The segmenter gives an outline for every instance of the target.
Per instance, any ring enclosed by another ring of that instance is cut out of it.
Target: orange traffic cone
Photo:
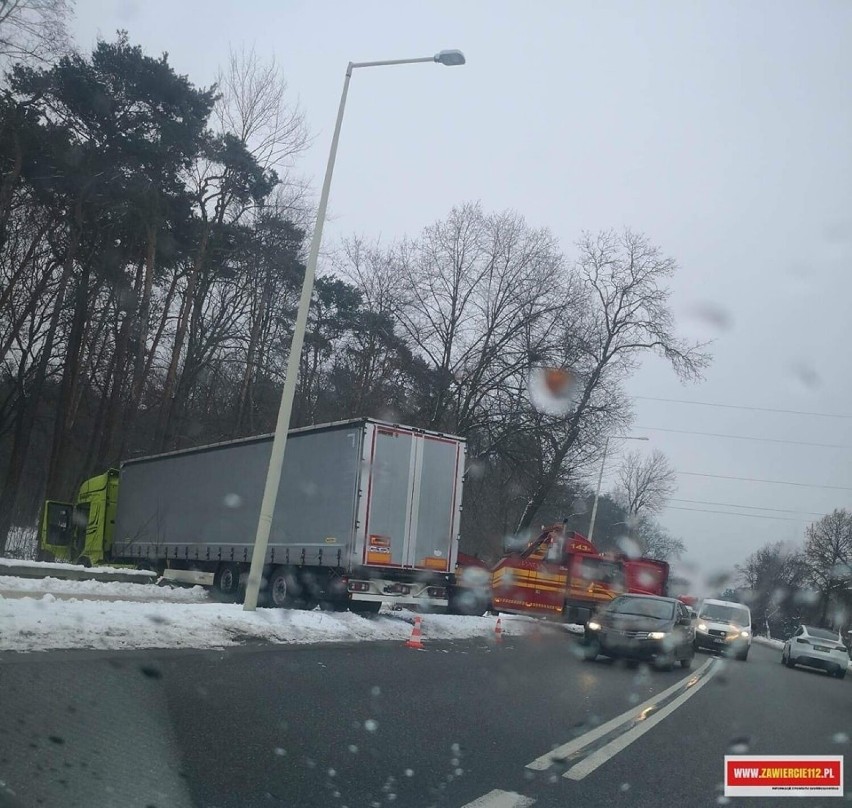
[[[501,619],[502,618],[498,617],[495,627],[495,642],[500,643],[502,642],[502,628]]]
[[[410,638],[405,642],[406,647],[417,649],[423,649],[421,625],[421,618],[419,615],[415,617],[415,621]]]

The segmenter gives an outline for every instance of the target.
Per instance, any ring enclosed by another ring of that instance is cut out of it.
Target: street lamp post
[[[593,505],[590,522],[588,540],[592,542],[595,524],[602,481],[610,438],[608,437],[605,442],[605,444],[599,474]],[[649,437],[639,436],[619,436],[625,440],[649,441]]]
[[[443,50],[431,57],[352,63],[348,63],[315,222],[288,359],[285,378],[264,490],[244,603],[244,610],[251,611],[256,609],[271,527],[281,476],[288,432],[299,369],[299,362],[302,350],[329,194],[349,85],[353,69],[433,62],[450,66],[464,65],[465,57],[460,50]]]

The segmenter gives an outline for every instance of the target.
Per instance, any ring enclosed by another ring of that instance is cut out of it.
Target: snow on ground
[[[166,586],[154,586],[149,583],[111,582],[92,580],[81,581],[60,579],[51,577],[41,578],[25,578],[0,575],[0,597],[4,593],[29,593],[33,595],[40,595],[50,593],[60,595],[71,595],[93,599],[121,599],[145,601],[208,601],[208,592],[202,586],[196,586],[189,588]]]
[[[110,602],[65,600],[60,603],[52,593],[39,598],[0,598],[0,650],[29,651],[69,648],[125,649],[136,648],[218,648],[254,641],[277,643],[306,643],[384,640],[404,641],[410,637],[414,615],[410,612],[386,612],[372,618],[346,613],[268,609],[246,612],[237,604],[195,603],[144,603],[121,601]],[[479,637],[493,639],[496,621],[494,617],[472,617],[422,614],[423,643],[428,651],[430,641]],[[503,616],[501,622],[503,633],[509,635],[525,633],[533,620]]]
[[[767,638],[762,636],[753,636],[753,642],[764,645],[781,650],[784,645],[784,641],[776,639]]]
[[[24,567],[37,568],[44,571],[46,575],[51,571],[59,572],[69,570],[80,572],[84,571],[94,577],[101,575],[106,576],[118,573],[139,578],[143,580],[156,578],[156,573],[149,571],[130,568],[122,568],[101,566],[85,568],[80,565],[58,562],[39,562],[12,558],[0,557],[0,566],[7,567]]]

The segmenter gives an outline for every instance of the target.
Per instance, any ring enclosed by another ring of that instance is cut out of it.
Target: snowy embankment
[[[753,638],[753,642],[780,650],[783,649],[784,641],[776,639],[773,639],[755,635]]]
[[[156,586],[146,583],[140,583],[88,580],[68,580],[51,577],[39,578],[28,578],[0,575],[0,597],[7,595],[23,596],[28,594],[37,597],[48,593],[61,596],[70,596],[89,599],[145,601],[154,602],[160,601],[205,602],[209,599],[207,590],[200,586],[188,587]]]
[[[46,562],[0,557],[0,566],[5,567],[35,568],[41,573],[48,575],[53,571],[60,573],[65,572],[84,573],[91,578],[106,577],[117,574],[139,579],[140,583],[149,582],[157,579],[154,572],[126,567],[115,567],[101,566],[85,568],[80,565],[60,562]]]
[[[198,603],[58,600],[52,593],[38,598],[0,598],[0,650],[26,651],[77,648],[118,649],[143,648],[218,648],[250,642],[293,643],[345,642],[386,640],[403,641],[409,638],[414,620],[413,613],[384,611],[378,616],[370,619],[351,613],[268,609],[246,612],[237,604]],[[422,616],[423,642],[427,649],[430,641],[481,637],[494,639],[496,617],[468,617],[430,614]],[[528,618],[503,616],[501,620],[502,633],[509,635],[524,634],[535,622]]]

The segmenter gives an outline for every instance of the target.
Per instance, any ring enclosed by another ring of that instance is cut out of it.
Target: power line
[[[773,413],[841,419],[852,419],[852,415],[846,414],[826,413],[769,408],[741,405],[733,405],[710,402],[683,400],[657,397],[641,396],[634,396],[633,398],[640,400],[663,402],[699,406],[705,406],[709,407]]]
[[[813,484],[785,481],[770,480],[755,478],[692,472],[682,471],[677,471],[675,472],[682,475],[741,481],[793,486],[798,487],[816,488],[852,492],[852,488],[840,486]]]
[[[754,506],[742,505],[733,503],[729,503],[710,501],[705,501],[677,498],[673,498],[669,501],[694,504],[711,505],[726,507],[731,507],[751,510],[764,511],[793,514],[800,514],[816,516],[824,516],[828,514],[821,512],[812,512]]]
[[[687,430],[681,430],[655,427],[637,426],[638,430],[665,432],[671,433],[703,436],[717,438],[722,438],[791,445],[824,448],[851,450],[852,446],[844,445],[818,443],[769,438],[721,433],[715,433]]]
[[[804,521],[787,517],[766,516],[757,514],[749,514],[707,509],[698,509],[675,506],[667,506],[673,510],[688,511],[700,513],[716,514],[749,518],[758,519],[762,519],[780,521],[797,522]]]

